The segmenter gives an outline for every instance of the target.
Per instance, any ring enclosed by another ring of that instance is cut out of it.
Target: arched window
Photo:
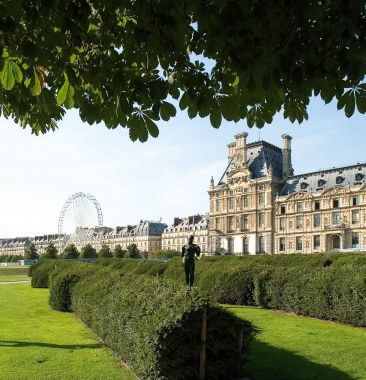
[[[234,241],[232,237],[231,239],[230,237],[227,239],[228,243],[228,254],[233,254],[234,252],[233,253],[234,249],[234,243],[233,245]]]
[[[243,246],[242,244],[242,252],[245,256],[245,254],[249,254],[249,241],[248,237],[244,236],[246,237],[243,237],[242,242]]]

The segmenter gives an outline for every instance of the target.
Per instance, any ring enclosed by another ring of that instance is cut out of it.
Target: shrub
[[[49,288],[49,277],[52,272],[59,267],[66,265],[65,261],[54,259],[43,259],[38,262],[32,265],[29,269],[28,275],[31,277],[31,286],[34,288]]]
[[[61,311],[71,311],[71,297],[72,287],[82,278],[95,271],[96,267],[91,264],[78,262],[74,263],[69,262],[51,272],[50,276],[49,287],[50,291],[49,298],[49,304],[53,309]]]
[[[241,375],[241,353],[239,347],[247,348],[246,343],[252,331],[248,323],[243,327],[244,322],[226,310],[203,300],[195,290],[190,294],[186,293],[184,286],[176,282],[159,277],[125,274],[119,270],[108,268],[100,268],[97,272],[86,277],[75,285],[72,292],[72,308],[88,326],[126,362],[141,379],[196,379],[199,365],[200,337],[203,310],[207,309],[207,327],[206,378],[214,380],[235,378]],[[243,337],[245,344],[241,344]]]
[[[131,273],[137,275],[141,274],[145,274],[153,276],[162,275],[167,267],[168,264],[162,261],[156,260],[146,260],[126,259],[122,259],[114,258],[112,259],[100,259],[96,262],[98,265],[107,266],[111,268],[120,270],[124,273]]]
[[[206,257],[198,261],[196,267],[195,284],[203,294],[208,295],[217,302],[244,305],[252,305],[288,311],[310,316],[366,326],[366,255],[344,254],[330,254],[328,255],[294,255],[239,257]],[[184,271],[180,259],[172,259],[163,276],[184,283]]]

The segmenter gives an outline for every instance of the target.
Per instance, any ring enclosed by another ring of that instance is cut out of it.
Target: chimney
[[[244,132],[239,134],[235,135],[236,142],[235,151],[236,154],[239,159],[240,160],[236,163],[244,166],[246,164],[247,160],[247,145],[246,141],[248,134],[249,133]]]
[[[282,157],[283,155],[282,162],[283,160],[282,169],[282,176],[285,180],[286,179],[294,174],[294,171],[292,167],[291,158],[291,143],[292,137],[286,134],[281,135],[283,142]]]

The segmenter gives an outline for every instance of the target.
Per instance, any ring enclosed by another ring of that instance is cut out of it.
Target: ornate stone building
[[[291,160],[291,136],[283,134],[283,149],[263,141],[246,144],[247,133],[235,135],[235,142],[228,145],[228,163],[222,177],[216,185],[212,178],[209,193],[210,201],[209,254],[219,253],[246,254],[269,253],[300,253],[327,252],[337,250],[366,250],[366,164],[362,164],[299,175],[294,175]]]
[[[166,249],[175,250],[181,253],[182,246],[186,244],[188,239],[189,235],[194,235],[194,242],[200,246],[202,254],[208,254],[208,219],[207,215],[201,215],[197,215],[191,216],[184,218],[174,218],[173,224],[167,227],[162,235],[162,249]]]

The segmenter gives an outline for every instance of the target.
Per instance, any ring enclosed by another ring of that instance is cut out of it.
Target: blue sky
[[[104,225],[111,226],[137,223],[140,219],[157,220],[161,218],[171,224],[173,217],[208,212],[208,187],[211,176],[218,180],[226,167],[227,144],[232,141],[234,134],[244,131],[248,132],[248,142],[258,141],[259,129],[249,129],[244,121],[237,123],[223,122],[222,127],[216,130],[211,127],[208,119],[197,118],[191,121],[185,112],[179,112],[176,118],[160,123],[160,136],[143,144],[129,141],[127,129],[109,130],[102,125],[90,126],[82,123],[76,111],[70,111],[59,125],[59,130],[40,136],[31,135],[30,130],[23,130],[10,120],[0,119],[0,151],[1,173],[0,200],[0,238],[9,237],[38,235],[57,232],[58,217],[64,202],[71,194],[80,191],[90,193],[98,199],[104,214]],[[282,147],[281,133],[289,133],[292,137],[292,158],[295,175],[324,168],[347,165],[365,161],[365,116],[356,114],[349,120],[342,111],[337,111],[335,104],[324,105],[321,99],[313,99],[308,110],[310,120],[299,125],[292,124],[280,116],[276,117],[273,123],[264,127],[260,132],[261,139]]]

